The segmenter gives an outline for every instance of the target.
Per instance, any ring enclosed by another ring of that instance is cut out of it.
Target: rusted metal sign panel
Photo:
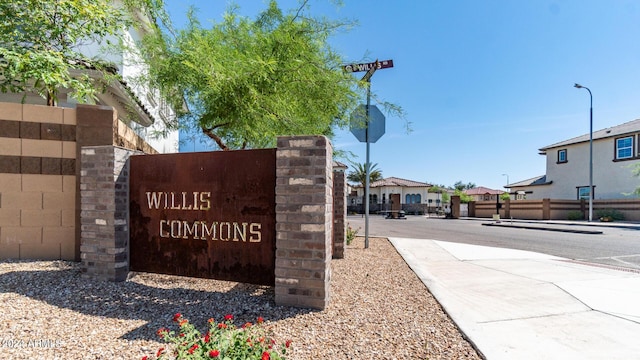
[[[130,163],[130,270],[135,271],[150,272],[226,280],[266,285],[275,285],[275,149],[258,150],[228,151],[132,156]]]

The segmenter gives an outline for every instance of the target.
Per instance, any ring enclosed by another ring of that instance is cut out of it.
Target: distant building
[[[540,148],[540,154],[546,156],[546,174],[507,185],[512,195],[516,200],[523,199],[589,199],[589,133],[573,138]],[[593,132],[593,187],[594,199],[620,199],[637,197],[632,193],[640,184],[640,178],[633,176],[632,169],[640,163],[640,118],[623,124]]]
[[[494,201],[500,197],[505,191],[500,190],[496,190],[484,187],[478,187],[470,189],[462,191],[466,194],[473,197],[473,201]]]
[[[391,195],[399,195],[402,209],[407,212],[418,213],[425,213],[444,208],[446,204],[442,200],[442,192],[453,194],[452,190],[444,189],[440,192],[428,192],[434,186],[427,183],[394,177],[389,177],[371,183],[369,192],[370,200],[370,212],[384,211],[391,209]],[[348,198],[348,204],[351,211],[361,212],[363,208],[364,188],[361,184],[354,184],[349,186],[351,187],[351,193]]]

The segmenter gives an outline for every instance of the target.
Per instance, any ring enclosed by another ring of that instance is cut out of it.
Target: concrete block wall
[[[76,110],[74,109],[12,103],[0,103],[0,259],[55,259],[74,260],[76,255],[75,248],[76,154]]]
[[[276,158],[276,255],[275,278],[275,304],[321,309],[327,307],[330,297],[330,289],[329,285],[331,274],[330,266],[332,243],[333,200],[332,187],[332,146],[325,136],[304,136],[300,137],[279,137]]]
[[[128,220],[128,181],[129,169],[127,160],[130,156],[141,152],[111,146],[82,147],[81,156],[81,178],[80,182],[81,204],[81,257],[83,276],[101,280],[122,281],[126,279],[129,269],[129,260],[128,247],[129,243]]]

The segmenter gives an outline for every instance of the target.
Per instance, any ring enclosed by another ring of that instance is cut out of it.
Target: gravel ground
[[[206,320],[212,317],[219,319],[226,314],[233,314],[237,324],[255,320],[260,315],[279,341],[291,339],[293,343],[287,359],[481,359],[437,302],[386,239],[370,238],[370,248],[365,250],[363,238],[357,238],[346,250],[344,259],[332,261],[331,298],[329,306],[323,311],[275,306],[273,288],[232,282],[142,273],[131,274],[128,281],[120,283],[92,281],[81,278],[79,263],[56,261],[0,262],[0,359],[139,359],[145,355],[153,355],[162,344],[155,333],[161,327],[170,327],[173,314],[179,312],[203,331],[206,327]]]

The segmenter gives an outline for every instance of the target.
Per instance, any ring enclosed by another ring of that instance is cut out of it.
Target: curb
[[[571,233],[588,234],[603,234],[603,231],[582,230],[572,229],[559,228],[541,227],[531,226],[517,225],[497,223],[483,223],[482,226],[489,226],[506,227],[523,229],[542,230],[548,231],[565,232]]]

